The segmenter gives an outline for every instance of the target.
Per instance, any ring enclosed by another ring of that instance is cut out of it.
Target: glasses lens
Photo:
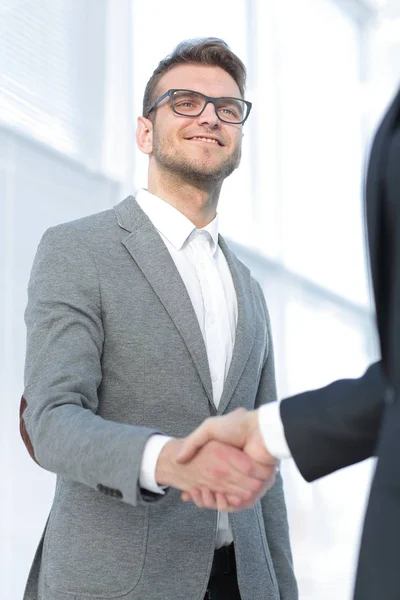
[[[195,116],[199,115],[203,109],[206,101],[203,95],[193,91],[178,90],[173,93],[172,100],[173,108],[179,115]],[[245,102],[240,99],[232,98],[219,98],[216,102],[216,108],[219,118],[223,121],[230,123],[241,123],[246,117],[248,108]]]
[[[173,93],[172,100],[174,110],[179,114],[183,115],[196,116],[202,111],[205,101],[204,97],[196,92],[182,90],[178,90]]]
[[[243,100],[232,98],[221,98],[217,100],[217,109],[218,115],[220,119],[226,122],[233,123],[238,123],[242,122],[245,118],[247,113],[247,106]]]

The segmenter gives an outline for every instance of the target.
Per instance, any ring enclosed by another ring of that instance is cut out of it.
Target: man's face
[[[168,96],[154,111],[153,120],[152,159],[154,168],[179,175],[186,181],[196,184],[216,182],[221,182],[238,167],[241,155],[242,126],[224,123],[217,118],[213,104],[209,103],[202,114],[198,117],[181,116],[173,113]],[[241,97],[239,89],[233,78],[225,70],[214,66],[190,64],[176,66],[161,78],[157,91],[157,98],[170,89],[186,89],[196,91],[212,97]]]

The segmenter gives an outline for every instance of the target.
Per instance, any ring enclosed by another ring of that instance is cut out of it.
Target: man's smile
[[[203,142],[216,145],[219,146],[223,146],[223,145],[217,138],[205,136],[194,136],[190,138],[186,138],[187,140],[192,141]]]

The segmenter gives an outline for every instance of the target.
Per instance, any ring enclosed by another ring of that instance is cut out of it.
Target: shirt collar
[[[136,200],[140,207],[146,214],[156,229],[179,251],[184,245],[193,232],[198,228],[184,215],[174,207],[153,194],[144,189],[140,189],[136,195]],[[218,246],[218,214],[210,223],[203,228],[198,230],[207,232],[210,243],[212,254],[215,254]]]

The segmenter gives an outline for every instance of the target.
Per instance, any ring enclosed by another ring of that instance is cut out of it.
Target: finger
[[[227,507],[226,512],[236,512],[245,508],[247,508],[247,502],[244,502],[243,499],[235,495],[231,495],[229,494],[225,496],[226,500],[228,506]]]
[[[227,415],[211,417],[207,419],[193,432],[188,437],[183,440],[183,444],[176,458],[178,463],[185,463],[192,459],[199,450],[209,441],[213,439],[242,448],[246,440],[243,434],[244,416],[248,411],[242,407],[239,407]]]
[[[225,453],[225,458],[230,465],[243,474],[262,480],[268,478],[271,472],[271,469],[275,469],[277,461],[271,457],[268,463],[260,462],[251,457],[241,450],[237,448],[226,446],[224,451]]]
[[[275,472],[278,461],[271,456],[268,463],[261,462],[246,454],[246,447],[244,452],[238,449],[232,448],[227,448],[225,451],[228,457],[228,464],[240,472],[252,478],[264,481],[270,477],[272,472]]]
[[[215,495],[217,504],[217,509],[220,511],[228,511],[229,507],[229,504],[225,495],[221,493],[217,492],[216,493]]]
[[[190,491],[191,498],[195,505],[199,508],[205,508],[204,503],[203,505],[203,500],[201,492],[198,488],[192,488]]]
[[[229,493],[240,498],[242,502],[249,501],[254,493],[255,492],[249,489],[244,489],[237,484],[237,474],[231,472],[225,468],[224,471],[218,469],[217,474],[210,474],[210,472],[206,473],[203,478],[203,482],[197,484],[197,488],[193,486],[193,487],[186,491],[181,491],[181,499],[185,502],[194,501],[193,494],[193,490],[203,487],[208,489],[215,494],[218,493],[222,495]],[[244,483],[248,482],[250,487],[252,487],[250,482],[254,481],[256,492],[266,483],[257,481],[249,479],[244,479]],[[195,499],[199,498],[199,502],[203,503],[203,499],[201,502],[198,494]]]
[[[215,495],[209,488],[205,487],[201,487],[200,490],[202,497],[202,502],[205,508],[213,509],[217,509],[217,503]]]
[[[268,478],[272,474],[270,473],[275,473],[276,466],[278,462],[272,459],[271,458],[271,462],[266,465],[255,460],[252,461],[252,467],[249,474],[253,477],[263,480]]]
[[[250,500],[254,493],[259,494],[265,482],[258,480],[239,476],[235,473],[232,477],[228,476],[225,480],[220,480],[216,481],[211,480],[207,485],[214,493],[218,492],[224,494],[228,494],[239,497],[242,502],[246,502]]]
[[[214,482],[209,484],[211,489],[215,492],[218,492],[226,495],[230,494],[240,499],[242,503],[246,503],[251,506],[268,491],[272,488],[275,483],[277,474],[275,468],[271,468],[268,477],[263,480],[256,479],[243,476],[237,473],[230,474],[225,477],[225,479],[221,479],[216,483]]]
[[[183,491],[181,494],[181,499],[186,502],[194,502],[195,498],[201,501],[201,494],[198,488],[191,488],[190,491]]]
[[[244,501],[249,501],[253,493],[259,493],[266,480],[260,480],[246,475],[237,470],[222,459],[213,452],[208,458],[213,457],[214,463],[205,465],[205,468],[202,474],[202,485],[204,485],[214,492],[219,492],[223,494],[230,494],[238,496]]]
[[[239,449],[229,445],[215,444],[215,451],[217,455],[226,465],[243,474],[250,475],[252,470],[256,468],[256,464],[246,453]],[[263,466],[261,464],[259,472],[263,470]]]
[[[213,417],[205,420],[202,425],[192,432],[188,437],[184,438],[182,446],[176,457],[176,461],[181,464],[189,462],[196,454],[208,441],[212,439],[213,435],[214,420],[221,418],[219,417]]]
[[[263,488],[261,491],[261,496],[263,496],[275,485],[277,473],[276,472],[271,475],[271,476],[264,484]]]
[[[226,499],[228,503],[228,505],[235,506],[240,506],[242,502],[242,500],[239,496],[228,494],[226,495]]]
[[[270,477],[272,473],[275,473],[276,463],[267,464],[262,464],[256,461],[252,460],[250,464],[250,468],[246,474],[251,477],[260,481],[264,481]]]
[[[217,503],[217,510],[225,512],[236,512],[243,509],[252,507],[255,502],[244,502],[241,498],[237,496],[220,494],[218,491],[215,495]]]
[[[256,502],[260,499],[275,485],[276,479],[276,473],[274,470],[271,475],[263,484],[261,488],[258,492],[254,492],[251,497],[246,503],[248,508],[253,507]]]

